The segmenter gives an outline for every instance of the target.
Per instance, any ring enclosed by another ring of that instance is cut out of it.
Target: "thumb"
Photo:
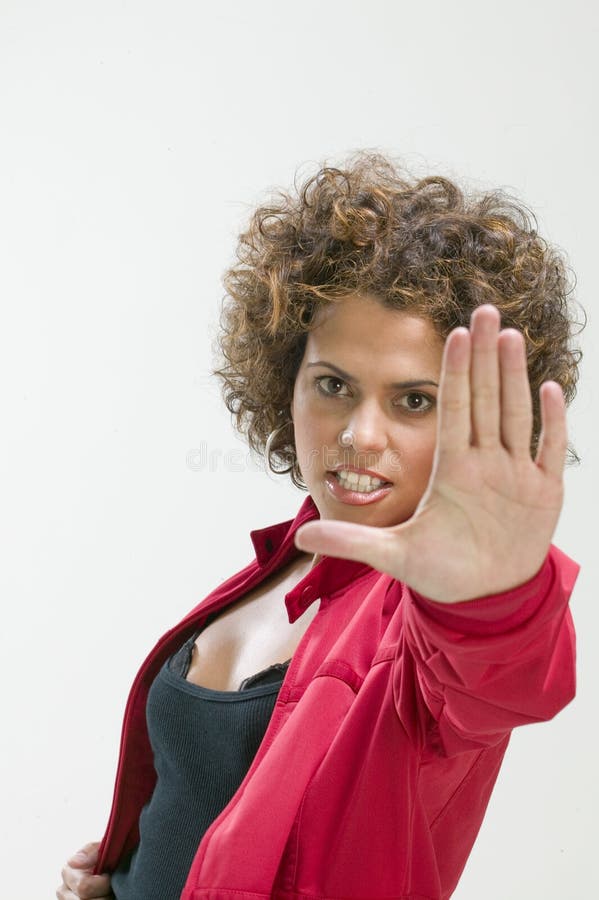
[[[294,537],[295,543],[299,549],[324,555],[363,562],[382,572],[386,572],[395,576],[397,570],[401,568],[401,542],[397,534],[386,528],[364,525],[338,520],[320,520],[304,524],[298,529]]]
[[[78,868],[90,868],[94,866],[98,857],[99,842],[92,842],[87,844],[67,860],[67,865]]]

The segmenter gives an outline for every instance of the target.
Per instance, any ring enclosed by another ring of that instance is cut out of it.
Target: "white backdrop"
[[[233,256],[236,235],[254,205],[275,187],[290,187],[298,167],[302,177],[362,146],[398,155],[417,173],[440,172],[482,188],[501,186],[516,193],[536,211],[542,236],[564,248],[578,279],[577,295],[592,319],[581,340],[585,355],[579,392],[570,412],[570,432],[583,464],[567,471],[567,501],[553,542],[583,566],[571,601],[578,632],[579,685],[577,698],[553,721],[516,731],[477,843],[454,899],[465,900],[553,900],[599,896],[596,856],[597,635],[597,563],[592,500],[597,500],[597,330],[593,317],[596,293],[597,11],[587,0],[486,3],[474,0],[334,2],[102,0],[0,0],[0,292],[1,494],[2,702],[2,896],[17,900],[53,897],[63,860],[82,844],[101,837],[109,810],[124,703],[133,675],[154,641],[222,580],[252,560],[250,530],[293,516],[306,495],[264,473],[235,434],[209,367],[223,289],[220,278]]]

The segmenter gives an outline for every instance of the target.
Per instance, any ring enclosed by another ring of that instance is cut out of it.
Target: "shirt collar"
[[[293,589],[284,596],[290,622],[294,621],[310,606],[313,601],[323,596],[329,597],[341,589],[371,568],[367,563],[333,557],[323,556],[320,560]],[[302,552],[294,545],[294,535],[301,525],[311,520],[321,518],[313,498],[308,493],[294,518],[264,528],[251,530],[250,535],[255,550],[257,562],[261,568],[274,570]]]
[[[257,562],[261,567],[269,565],[282,548],[293,545],[293,536],[302,524],[312,519],[320,517],[318,509],[311,496],[308,494],[294,518],[259,529],[254,529],[249,533],[255,550]]]

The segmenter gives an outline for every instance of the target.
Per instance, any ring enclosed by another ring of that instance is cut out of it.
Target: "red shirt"
[[[453,893],[478,832],[514,725],[550,719],[575,696],[575,636],[568,603],[580,566],[552,544],[540,571],[526,583],[505,593],[448,605],[428,600],[397,580],[362,563],[324,556],[284,598],[291,623],[319,598],[320,605],[292,659],[264,738],[241,787],[201,840],[181,900],[256,900],[273,897],[283,900],[443,900]],[[309,494],[294,519],[249,532],[257,558],[214,590],[155,646],[137,674],[126,705],[113,805],[95,872],[112,871],[122,854],[138,843],[138,816],[151,795],[156,779],[144,713],[148,690],[161,665],[212,612],[235,601],[299,553],[292,537],[301,524],[320,515]]]

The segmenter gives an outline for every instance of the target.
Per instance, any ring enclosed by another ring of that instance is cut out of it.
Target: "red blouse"
[[[264,739],[241,786],[201,840],[181,900],[254,900],[273,897],[283,900],[446,900],[455,888],[481,824],[514,725],[550,719],[575,696],[575,636],[568,603],[580,566],[552,544],[541,569],[531,580],[510,591],[449,606],[426,599],[399,581],[362,563],[324,556],[284,598],[291,623],[316,599],[320,606],[293,656]],[[156,644],[135,678],[126,707],[112,810],[95,872],[113,871],[120,857],[138,842],[138,817],[156,782],[145,718],[146,694],[161,665],[212,612],[235,601],[299,553],[292,536],[304,522],[320,516],[309,494],[294,519],[249,532],[257,557],[242,570],[222,583]]]

